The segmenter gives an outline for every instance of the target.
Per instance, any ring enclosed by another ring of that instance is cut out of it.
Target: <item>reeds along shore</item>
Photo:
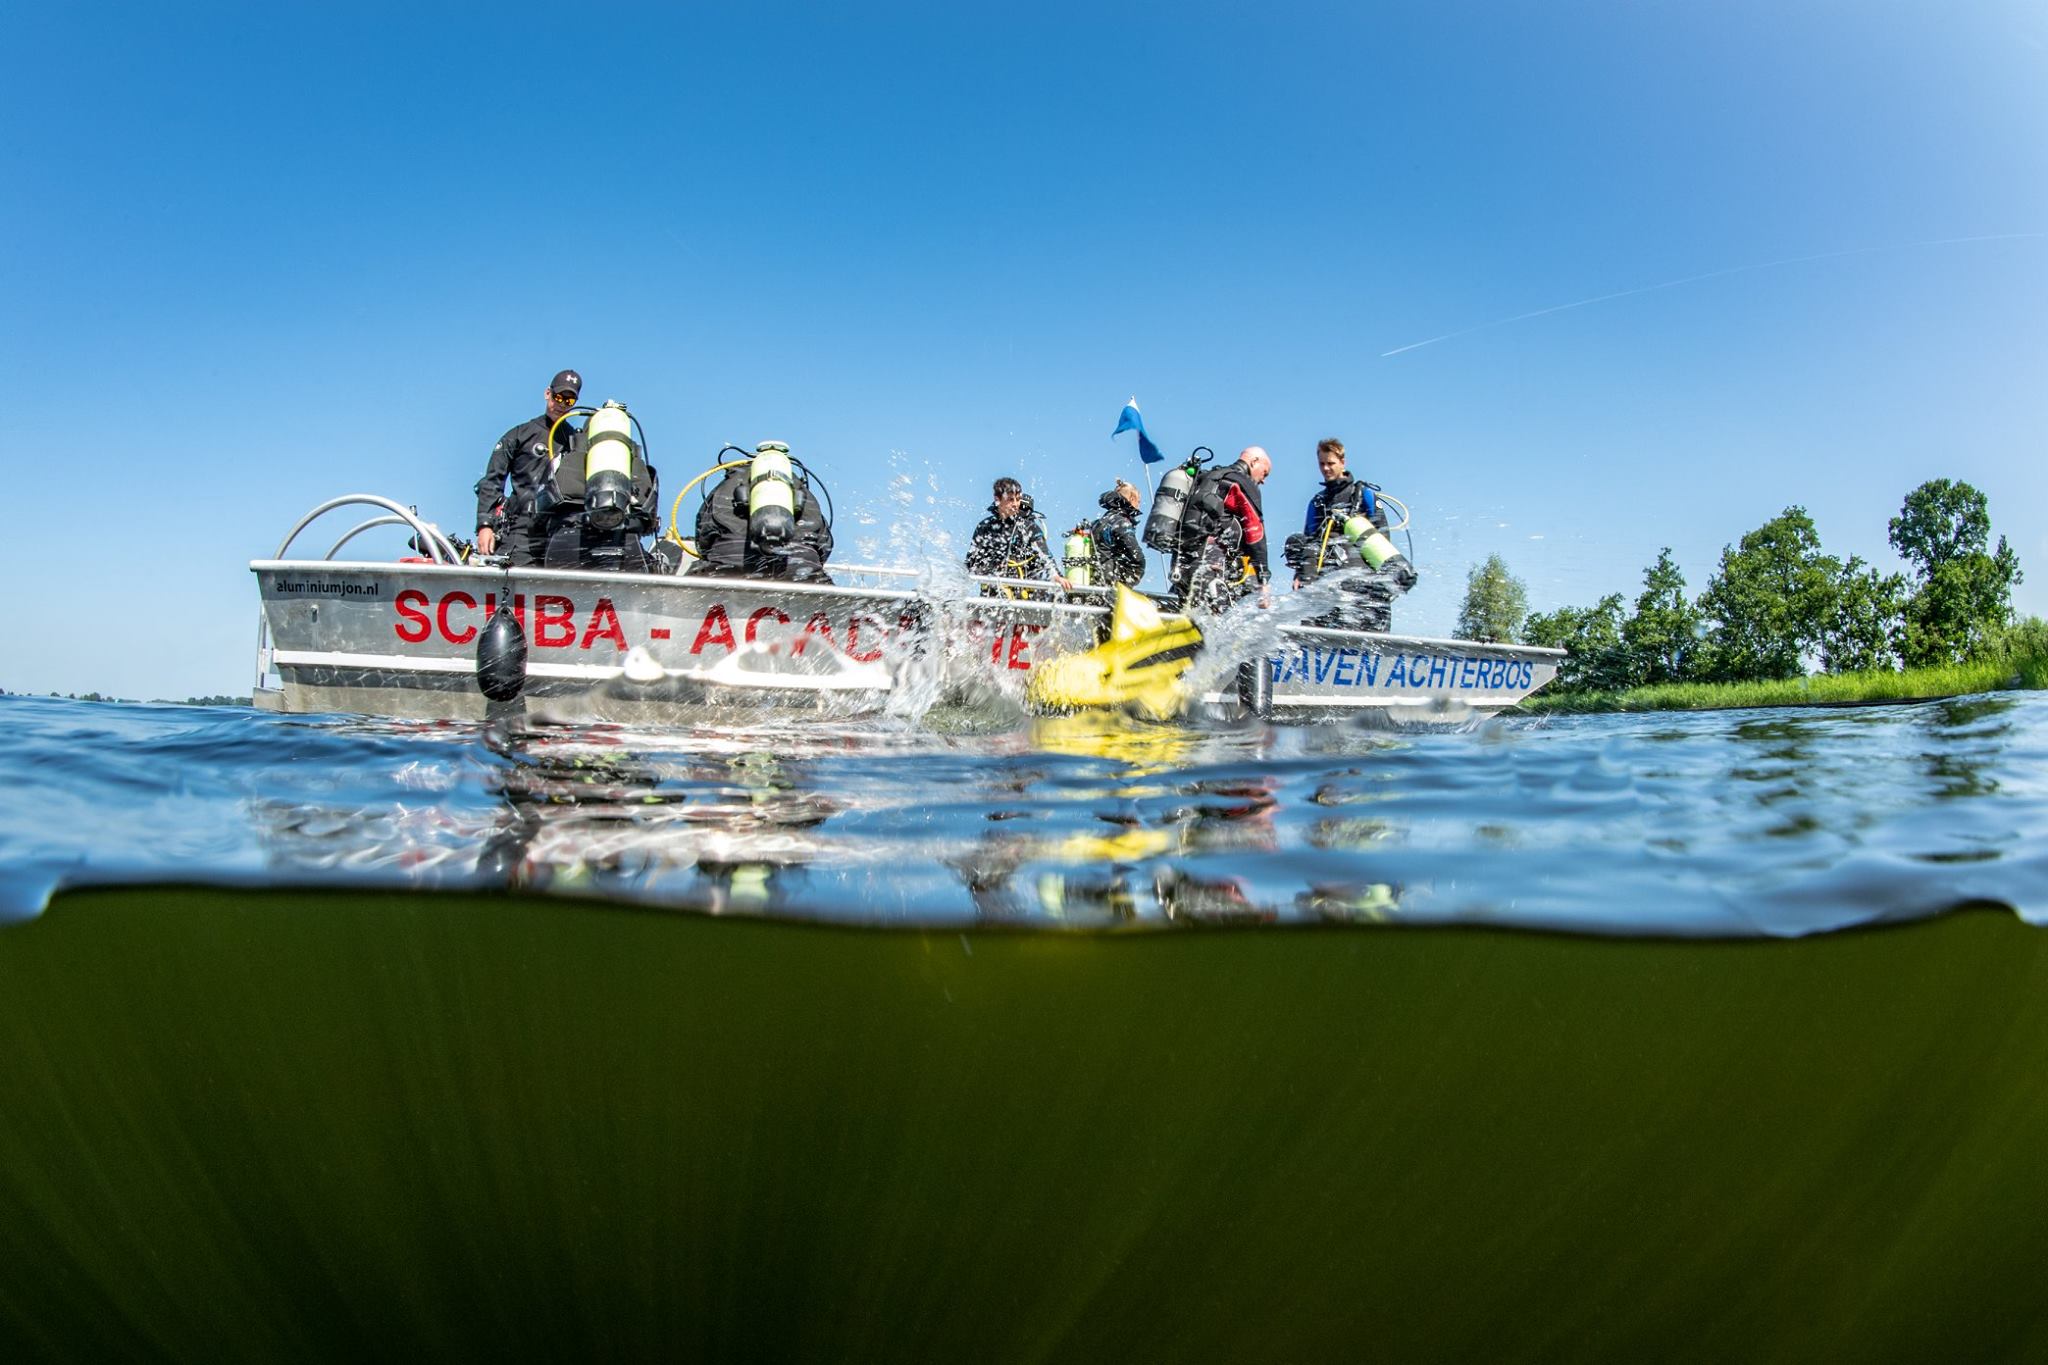
[[[1755,707],[1872,704],[1934,699],[2003,690],[2048,688],[2048,653],[2015,658],[1982,659],[1963,664],[1904,670],[1812,675],[1793,679],[1723,683],[1673,683],[1609,692],[1541,693],[1524,700],[1516,710],[1536,714],[1572,714],[1639,711],[1732,709]]]

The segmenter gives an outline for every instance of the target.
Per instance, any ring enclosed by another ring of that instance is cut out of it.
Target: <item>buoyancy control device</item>
[[[626,521],[633,502],[633,459],[638,450],[632,434],[632,419],[625,406],[610,399],[591,415],[584,429],[584,514],[587,527],[600,532],[618,531]]]
[[[1187,501],[1206,461],[1202,457],[1205,451],[1211,459],[1215,453],[1207,447],[1197,447],[1185,462],[1167,473],[1162,479],[1143,532],[1143,543],[1154,550],[1170,553],[1177,551]]]

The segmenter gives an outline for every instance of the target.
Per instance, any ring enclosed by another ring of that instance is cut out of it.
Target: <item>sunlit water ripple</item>
[[[148,882],[528,889],[682,909],[900,926],[1086,928],[1268,923],[1463,923],[1653,935],[1797,935],[1996,902],[2037,923],[2048,917],[2048,697],[2005,693],[1915,706],[1502,720],[1456,733],[1397,734],[1347,727],[1201,729],[1082,717],[938,730],[896,721],[661,730],[504,730],[333,717],[279,717],[246,710],[3,699],[0,917],[35,915],[59,887]]]

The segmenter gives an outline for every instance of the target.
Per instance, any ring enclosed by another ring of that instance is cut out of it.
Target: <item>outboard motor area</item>
[[[630,510],[633,496],[632,469],[636,448],[632,433],[632,418],[624,405],[609,400],[591,415],[584,430],[585,522],[593,531],[612,532],[624,525]]]
[[[798,492],[788,445],[779,441],[764,441],[757,444],[750,463],[748,536],[758,544],[769,547],[778,547],[789,543],[795,535]]]

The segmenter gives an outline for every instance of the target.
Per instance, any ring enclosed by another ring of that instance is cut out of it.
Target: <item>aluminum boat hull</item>
[[[523,702],[545,719],[662,723],[695,721],[705,708],[806,706],[858,713],[920,686],[935,697],[996,693],[1021,700],[1028,673],[1043,659],[1094,645],[1107,607],[1086,601],[942,596],[900,587],[807,585],[758,580],[404,563],[253,560],[262,608],[256,701],[267,708],[296,713],[346,712],[414,719],[482,719],[490,709],[477,681],[477,642],[497,604],[509,603],[528,646]],[[1357,716],[1403,723],[1456,723],[1509,707],[1554,678],[1561,651],[1276,624],[1259,641],[1265,686],[1237,659],[1211,657],[1190,674],[1209,708],[1254,707],[1280,720]],[[637,650],[640,677],[628,676],[627,661]]]

